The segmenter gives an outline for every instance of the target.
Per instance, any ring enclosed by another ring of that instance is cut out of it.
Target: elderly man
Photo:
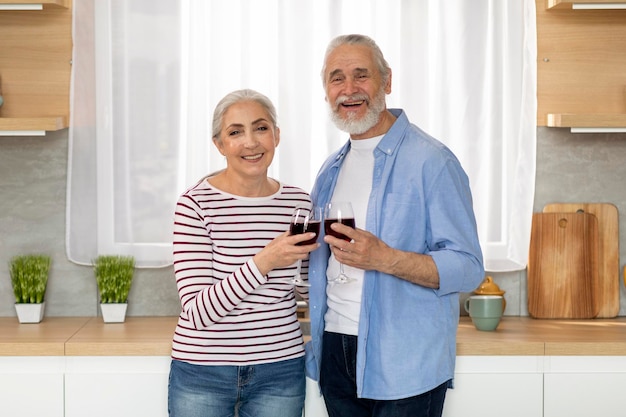
[[[311,254],[309,269],[311,330],[312,340],[307,346],[307,374],[319,382],[330,417],[377,416],[441,416],[447,389],[454,377],[456,336],[459,316],[459,292],[469,292],[476,288],[485,276],[468,178],[454,154],[445,146],[412,124],[401,109],[386,109],[386,95],[391,92],[392,73],[380,49],[372,39],[361,34],[335,37],[328,46],[322,71],[323,84],[333,120],[338,128],[350,134],[350,140],[327,159],[320,170],[311,195],[315,205],[322,206],[331,201],[350,201],[354,209],[356,229],[335,222],[331,229],[348,237],[346,241],[325,233],[322,246]],[[347,283],[335,283],[340,263],[345,264],[345,273],[352,279]]]

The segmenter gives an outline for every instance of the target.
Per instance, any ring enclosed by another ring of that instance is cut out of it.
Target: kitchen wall
[[[8,261],[12,256],[30,252],[47,252],[54,258],[46,298],[46,316],[94,316],[99,314],[97,290],[91,267],[73,264],[65,257],[65,205],[68,143],[68,130],[47,133],[46,137],[0,137],[0,316],[15,316],[14,305],[8,269]],[[612,202],[620,212],[620,258],[625,260],[626,212],[626,134],[571,134],[569,130],[540,127],[538,131],[537,168],[534,210],[541,211],[544,205],[551,202]],[[179,305],[173,275],[173,268],[137,269],[130,295],[128,316],[165,315],[178,315]],[[506,291],[507,315],[528,315],[526,304],[526,273],[520,272],[491,274],[498,285]],[[620,262],[621,316],[626,316],[626,293],[621,272],[624,261]]]
[[[99,314],[98,294],[92,267],[75,264],[67,260],[65,253],[65,208],[68,142],[68,129],[49,133],[44,137],[0,137],[0,316],[15,316],[14,304],[7,262],[12,256],[32,252],[47,252],[53,258],[46,299],[46,316],[94,316]],[[177,315],[180,309],[173,277],[173,268],[137,269],[129,297],[128,316],[159,315]]]
[[[626,316],[626,291],[623,281],[622,268],[626,260],[626,188],[624,184],[626,177],[626,133],[600,134],[572,134],[567,128],[555,128],[539,127],[537,131],[537,151],[536,184],[534,204],[534,212],[541,212],[546,204],[556,202],[603,202],[615,204],[619,212],[620,224],[620,268],[619,272],[620,288],[620,316]],[[522,272],[492,275],[500,287],[506,291],[507,307],[506,314],[527,316],[526,299],[526,272]]]

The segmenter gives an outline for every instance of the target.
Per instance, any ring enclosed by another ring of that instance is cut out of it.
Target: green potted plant
[[[111,323],[115,323],[124,322],[126,313],[129,290],[130,292],[135,266],[135,262],[134,257],[130,256],[110,255],[99,255],[94,262],[94,271],[100,296],[100,305],[104,322]]]
[[[44,298],[47,286],[49,270],[51,263],[51,259],[48,255],[34,254],[22,255],[11,258],[9,265],[12,286],[15,298],[15,304],[18,320],[22,323],[39,323],[43,318],[45,306]]]

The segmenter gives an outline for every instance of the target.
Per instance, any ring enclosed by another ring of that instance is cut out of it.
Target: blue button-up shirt
[[[400,399],[424,393],[453,378],[456,354],[456,338],[459,316],[459,292],[469,292],[475,289],[485,276],[468,178],[457,159],[447,147],[410,123],[402,109],[390,109],[397,119],[376,147],[372,186],[367,207],[366,229],[394,248],[432,256],[438,270],[440,285],[436,290],[420,286],[373,269],[365,272],[359,322],[357,361],[357,393],[358,397],[384,400]],[[326,299],[326,271],[330,254],[329,246],[320,239],[322,246],[310,254],[309,273],[310,284],[309,299],[312,341],[307,344],[307,376],[319,381],[319,374]],[[323,206],[331,198],[343,160],[350,148],[349,142],[326,160],[317,177],[311,196],[316,205]]]

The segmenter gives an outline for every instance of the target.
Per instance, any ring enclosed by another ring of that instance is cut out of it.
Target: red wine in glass
[[[296,207],[293,212],[290,224],[290,234],[293,235],[301,234],[309,232],[314,232],[315,236],[312,238],[296,244],[298,246],[309,245],[315,243],[320,231],[322,211],[320,207],[312,207],[309,205],[302,205]],[[297,270],[295,276],[289,281],[296,286],[311,286],[300,277],[301,262],[298,262]]]
[[[297,221],[290,224],[290,234],[292,235],[301,234],[305,233],[312,232],[316,234],[313,238],[296,244],[297,246],[309,245],[315,243],[320,232],[320,228],[321,220],[310,220],[307,222],[296,220]]]
[[[325,219],[324,222],[325,233],[332,236],[346,241],[350,241],[350,238],[343,234],[337,232],[331,229],[331,224],[336,223],[340,223],[350,227],[355,228],[355,222],[354,218],[343,218],[339,219],[335,218],[336,219]]]
[[[346,241],[352,240],[346,236],[331,229],[331,224],[336,223],[340,223],[353,228],[355,227],[354,213],[350,202],[332,201],[325,206],[324,217],[324,229],[326,234],[327,234]],[[347,276],[344,272],[344,267],[342,263],[339,263],[339,272],[338,276],[328,280],[329,282],[342,284],[351,282],[356,280],[354,278]]]

